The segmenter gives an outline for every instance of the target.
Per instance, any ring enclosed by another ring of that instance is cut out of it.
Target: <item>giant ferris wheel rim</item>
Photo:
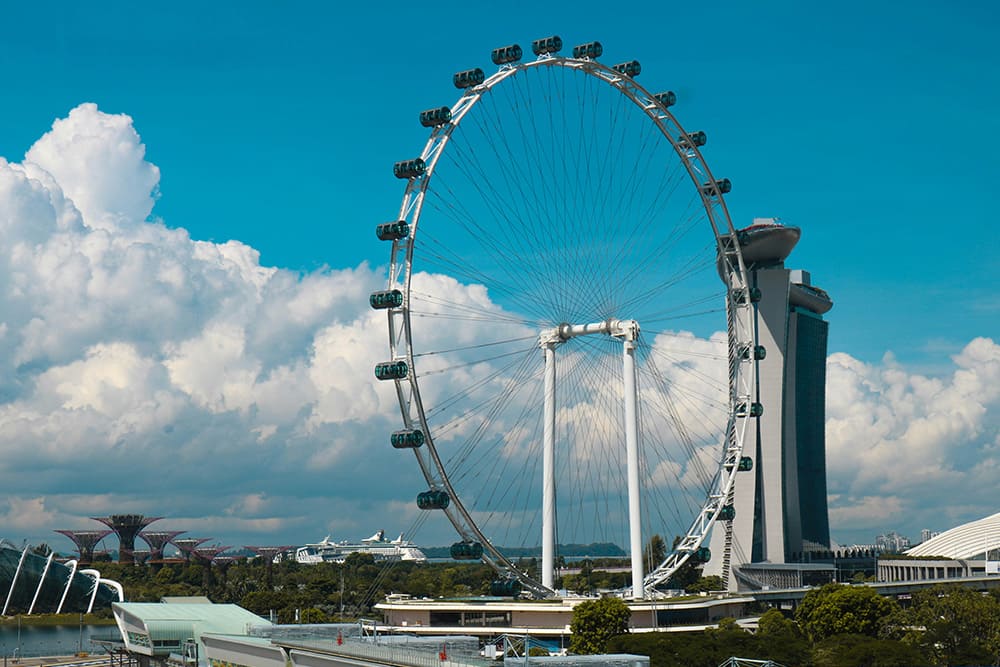
[[[733,296],[737,289],[747,289],[747,275],[723,193],[706,191],[700,181],[717,182],[696,144],[681,145],[681,137],[688,136],[674,115],[649,91],[621,72],[592,59],[543,54],[537,60],[505,64],[480,84],[467,88],[451,110],[451,121],[433,130],[419,157],[426,166],[422,176],[408,181],[397,219],[408,222],[411,231],[408,239],[394,241],[388,286],[403,286],[403,305],[388,313],[390,353],[393,359],[405,359],[413,371],[406,379],[396,379],[397,394],[406,427],[425,426],[427,419],[419,387],[411,322],[410,302],[415,240],[419,233],[424,197],[453,134],[486,94],[521,72],[543,67],[561,67],[581,72],[609,86],[635,104],[660,131],[673,147],[702,199],[702,205],[716,239],[716,249],[729,271],[726,294],[727,312],[732,313],[740,309]],[[742,452],[746,432],[740,432],[735,406],[741,398],[745,401],[755,380],[753,366],[744,367],[738,361],[730,374],[730,423],[725,427],[728,445],[720,459],[717,483],[694,520],[680,551],[671,553],[659,567],[647,576],[649,589],[661,582],[681,565],[691,556],[694,544],[700,545],[718,516],[722,499],[731,493],[734,476],[727,473],[725,461]],[[463,541],[479,541],[485,549],[484,559],[498,570],[518,579],[536,595],[547,596],[554,592],[520,573],[480,529],[454,489],[434,443],[435,434],[425,428],[427,459],[415,450],[422,472],[431,489],[441,487],[450,494],[453,503],[444,511]],[[736,328],[748,329],[749,324],[737,322]],[[678,137],[668,127],[681,129]],[[733,343],[730,339],[730,356],[733,352]],[[730,338],[734,326],[730,321]]]

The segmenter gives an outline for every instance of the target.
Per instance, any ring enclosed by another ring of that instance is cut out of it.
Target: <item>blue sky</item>
[[[77,105],[94,102],[101,113],[127,115],[157,173],[156,185],[149,218],[196,241],[238,242],[259,252],[259,267],[275,267],[284,285],[271,310],[224,322],[210,313],[226,294],[176,301],[163,295],[178,329],[190,317],[190,327],[160,339],[155,327],[119,321],[120,307],[86,309],[108,316],[35,357],[19,348],[5,392],[8,423],[36,423],[45,413],[45,374],[103,354],[161,365],[191,401],[147,433],[139,420],[97,454],[115,459],[117,448],[169,448],[186,434],[203,449],[228,438],[234,456],[247,433],[297,434],[270,450],[260,441],[260,468],[239,466],[243,479],[276,479],[204,504],[157,504],[157,495],[190,483],[192,497],[211,498],[211,468],[173,477],[158,492],[122,491],[57,473],[60,455],[94,455],[80,440],[33,459],[28,469],[50,472],[17,487],[0,523],[0,536],[54,541],[48,529],[83,527],[86,516],[111,512],[116,502],[149,514],[169,514],[227,543],[305,542],[332,531],[340,537],[362,537],[392,516],[383,501],[404,502],[389,492],[345,511],[323,506],[321,473],[337,487],[346,465],[353,478],[378,475],[379,465],[338,458],[369,417],[341,413],[309,431],[290,406],[271,420],[247,422],[246,412],[267,413],[264,398],[222,400],[222,408],[196,386],[205,378],[176,379],[187,340],[225,347],[240,330],[232,358],[247,362],[246,376],[318,371],[318,340],[355,341],[348,329],[365,317],[355,306],[381,279],[389,254],[372,234],[373,224],[394,218],[403,192],[390,165],[419,151],[427,135],[416,121],[419,110],[454,102],[453,71],[487,64],[494,46],[560,33],[567,45],[600,39],[607,62],[640,59],[644,86],[678,92],[677,117],[686,128],[709,133],[705,154],[715,174],[733,180],[728,202],[736,226],[773,215],[804,230],[789,266],[806,269],[833,298],[829,352],[842,355],[831,373],[831,392],[870,399],[871,411],[860,415],[836,399],[830,409],[832,519],[834,536],[844,542],[863,541],[887,530],[941,529],[994,512],[1000,496],[954,499],[957,488],[994,479],[983,466],[998,456],[998,400],[995,393],[1000,304],[995,288],[1000,264],[994,224],[1000,145],[999,14],[988,2],[847,3],[818,7],[792,2],[712,3],[695,6],[513,3],[452,9],[416,3],[357,3],[346,9],[332,3],[172,3],[169,8],[116,3],[97,8],[57,3],[20,3],[4,9],[0,156],[14,164]],[[958,419],[958,407],[915,435],[908,427],[926,406],[964,402],[963,379],[970,373],[981,383],[980,408]],[[296,483],[293,463],[306,461],[321,471],[303,486],[299,515],[289,512],[278,488]],[[929,466],[924,487],[868,468],[899,465],[911,452]],[[11,450],[79,417],[78,410],[42,429],[26,427],[0,439]],[[124,418],[105,402],[101,418],[89,424],[97,439]],[[287,302],[309,302],[307,324],[288,330]],[[55,178],[65,193],[89,189],[87,173]],[[344,387],[302,394],[303,405],[322,405]],[[396,413],[391,405],[372,398],[371,410],[389,423]],[[252,334],[259,336],[256,363],[245,361]],[[178,238],[165,233],[148,243],[173,247]],[[319,518],[337,514],[357,516],[354,525]],[[852,441],[873,458],[849,459]],[[245,276],[257,275],[253,258],[241,258]],[[226,518],[253,517],[238,528],[227,528]],[[342,360],[330,360],[329,373],[352,368]],[[318,451],[320,442],[336,442],[335,453]],[[159,300],[142,304],[158,319]],[[143,385],[156,397],[159,379]],[[969,351],[978,337],[991,343]],[[139,290],[124,299],[147,300]],[[219,392],[242,382],[234,376]],[[93,113],[80,123],[101,123]],[[184,357],[197,370],[197,354]]]

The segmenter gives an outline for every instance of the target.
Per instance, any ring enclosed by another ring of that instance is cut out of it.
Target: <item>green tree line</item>
[[[761,615],[756,632],[745,630],[732,619],[723,619],[717,627],[701,632],[621,633],[609,638],[597,635],[597,643],[573,636],[575,647],[651,656],[651,667],[715,667],[733,656],[778,662],[788,667],[926,667],[970,665],[1000,665],[1000,592],[980,593],[964,587],[941,585],[914,593],[905,607],[867,587],[830,584],[808,592],[793,614],[787,616],[775,608]],[[620,622],[604,611],[604,627]],[[587,628],[596,625],[592,618]]]

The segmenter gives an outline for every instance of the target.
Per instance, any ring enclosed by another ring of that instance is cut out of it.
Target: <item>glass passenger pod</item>
[[[406,378],[408,374],[408,364],[404,361],[400,360],[398,361],[383,362],[376,364],[374,372],[376,378],[381,381],[401,379]]]
[[[385,241],[394,241],[403,239],[407,237],[409,233],[409,226],[407,222],[403,220],[386,223],[381,223],[376,226],[376,234],[379,239]]]
[[[522,591],[522,584],[516,579],[509,579],[505,580],[495,580],[490,583],[490,592],[492,596],[499,597],[518,597]]]
[[[751,402],[748,407],[747,402],[742,402],[737,405],[736,410],[737,416],[744,417],[760,417],[763,413],[763,406],[758,402]]]
[[[409,179],[418,177],[424,174],[426,169],[426,165],[422,159],[418,157],[413,159],[401,161],[394,164],[393,171],[395,176],[400,179]]]
[[[537,56],[556,53],[562,49],[563,44],[560,36],[552,36],[532,41],[532,51]]]
[[[413,449],[421,447],[424,444],[425,438],[423,431],[418,429],[406,429],[392,432],[390,440],[392,446],[397,449]]]
[[[693,552],[692,557],[696,562],[701,563],[708,563],[711,559],[711,552],[709,548],[704,546],[700,547]]]
[[[750,343],[745,343],[741,346],[740,353],[742,359],[751,359],[751,350],[754,360],[763,360],[766,356],[766,348],[762,345],[758,345],[754,346]]]
[[[677,142],[681,147],[690,149],[695,146],[700,147],[705,145],[707,141],[707,136],[705,132],[701,131],[696,131],[678,137]]]
[[[750,303],[757,303],[761,300],[762,296],[761,290],[756,287],[752,287],[747,290],[741,289],[734,290],[733,297],[735,302],[740,305],[745,305],[748,301],[748,295]]]
[[[370,296],[370,304],[373,309],[387,309],[400,307],[403,303],[403,295],[401,291],[397,289],[372,292]]]
[[[445,490],[429,490],[418,494],[416,500],[418,508],[424,510],[446,509],[450,504],[450,496]]]
[[[573,47],[573,57],[579,59],[595,59],[600,57],[603,52],[602,44],[598,41],[593,41]]]
[[[496,66],[513,63],[521,60],[523,53],[522,49],[518,43],[498,48],[492,50],[491,57],[492,61]]]
[[[721,194],[728,194],[731,190],[731,180],[726,178],[704,183],[700,187],[702,193],[708,196],[717,196]]]
[[[620,73],[633,79],[641,73],[641,64],[636,60],[626,62],[617,64],[611,68]]]
[[[663,107],[668,108],[674,105],[677,99],[675,94],[672,90],[660,93],[654,94],[654,99],[662,105]]]
[[[454,560],[478,560],[482,558],[483,552],[483,547],[481,543],[477,542],[457,542],[451,546],[450,551],[451,558]]]
[[[720,510],[718,517],[719,520],[726,521],[731,521],[735,518],[736,514],[735,507],[732,505],[724,505]]]
[[[485,73],[480,67],[472,69],[458,72],[453,75],[453,83],[456,88],[461,89],[471,88],[482,84],[485,80]]]
[[[747,472],[753,470],[753,461],[751,457],[747,456],[742,456],[739,461],[737,469],[740,472]]]
[[[452,118],[450,107],[444,106],[439,108],[429,109],[421,112],[419,116],[420,123],[424,127],[438,127],[447,124]]]

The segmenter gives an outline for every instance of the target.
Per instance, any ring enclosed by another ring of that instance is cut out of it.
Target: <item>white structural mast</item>
[[[620,338],[623,343],[623,370],[624,428],[626,445],[629,528],[632,578],[632,598],[639,599],[643,597],[643,573],[639,469],[637,377],[635,359],[635,351],[640,329],[637,321],[610,319],[602,322],[579,325],[564,324],[541,332],[538,345],[543,349],[545,363],[544,384],[542,576],[542,585],[551,589],[554,585],[555,539],[555,410],[556,384],[555,348],[572,338],[585,335],[602,334]]]

